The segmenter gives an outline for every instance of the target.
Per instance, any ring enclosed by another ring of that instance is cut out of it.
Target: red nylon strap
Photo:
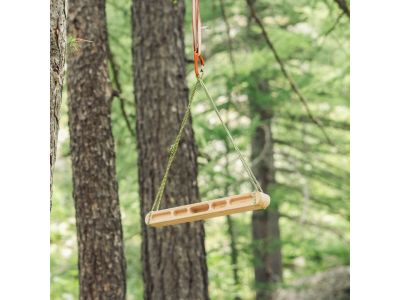
[[[199,61],[202,66],[204,66],[204,60],[201,54],[201,28],[200,7],[200,0],[192,0],[192,27],[193,41],[194,61],[194,65],[196,77],[200,76],[199,75]]]

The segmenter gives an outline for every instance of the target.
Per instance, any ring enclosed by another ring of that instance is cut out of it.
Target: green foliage
[[[267,108],[273,111],[272,127],[274,139],[274,153],[277,183],[270,190],[272,205],[279,207],[285,284],[297,278],[338,265],[349,264],[349,31],[349,21],[330,1],[284,0],[256,1],[257,10],[276,48],[291,75],[308,101],[313,114],[320,119],[335,146],[326,143],[321,132],[307,117],[303,107],[292,92],[273,55],[261,37],[259,28],[250,20],[246,1],[224,0],[225,12],[230,27],[234,64],[231,62],[225,23],[221,15],[220,1],[203,1],[201,9],[203,23],[206,27],[203,32],[204,54],[206,60],[205,81],[243,154],[249,158],[252,134],[261,121],[251,115],[260,108]],[[78,299],[77,251],[68,138],[66,94],[64,90],[57,160],[54,177],[53,208],[51,215],[51,299]],[[210,199],[224,195],[227,190],[231,194],[249,191],[251,186],[235,153],[227,144],[225,133],[205,96],[198,92],[192,112],[194,129],[199,150],[199,183],[202,199]],[[118,182],[128,271],[128,299],[141,299],[143,293],[140,258],[140,224],[136,141],[127,128],[118,97],[114,98],[112,113],[113,131],[116,145]],[[206,243],[211,299],[233,299],[236,292],[244,299],[252,299],[254,295],[253,257],[251,235],[251,213],[232,216],[239,255],[238,264],[240,288],[234,286],[226,219],[220,218],[206,222]],[[107,4],[107,16],[110,47],[119,70],[118,75],[128,120],[134,128],[135,122],[131,51],[130,0],[109,0]],[[187,57],[191,59],[191,2],[186,0],[185,40]],[[188,80],[190,87],[194,84],[193,65],[188,63]],[[74,50],[79,43],[69,36],[68,45]],[[115,86],[115,76],[110,72],[111,79]]]
[[[79,49],[79,45],[78,41],[74,36],[68,35],[67,40],[67,49],[68,53],[74,53],[78,51]]]

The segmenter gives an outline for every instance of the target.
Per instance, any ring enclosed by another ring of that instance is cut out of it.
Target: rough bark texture
[[[343,266],[339,267],[336,267],[327,271],[315,274],[309,277],[298,280],[286,288],[277,290],[275,293],[275,300],[346,300],[350,299],[350,271],[348,266]]]
[[[275,199],[271,199],[271,204],[269,208],[265,210],[254,211],[252,217],[252,231],[254,247],[254,263],[256,290],[256,299],[273,299],[272,290],[273,284],[281,281],[282,275],[282,264],[279,223],[279,214]],[[264,191],[268,193],[271,187],[275,182],[275,171],[273,153],[273,143],[271,125],[273,115],[271,109],[252,104],[253,118],[259,117],[260,123],[252,139],[252,149],[253,171]],[[268,83],[260,83],[260,89],[264,89],[267,92]]]
[[[230,215],[226,215],[227,227],[227,232],[230,242],[230,252],[231,264],[232,268],[233,280],[235,287],[235,293],[234,300],[241,300],[239,295],[240,287],[240,281],[238,269],[238,253],[235,233],[234,226],[234,222]],[[225,175],[227,178],[231,178],[231,173],[229,167],[230,162],[229,159],[230,145],[230,141],[226,138],[224,141],[226,152],[225,171]],[[230,195],[231,191],[230,192],[231,182],[227,181],[224,187],[224,195]],[[230,101],[227,104],[227,109],[229,112]],[[229,126],[228,117],[225,125]]]
[[[188,91],[185,80],[185,64],[183,31],[184,11],[184,1],[133,0],[133,50],[137,141],[139,156],[139,174],[142,228],[142,261],[144,288],[144,299],[174,300],[179,299],[208,299],[208,287],[206,256],[204,242],[205,233],[202,222],[171,226],[161,229],[155,229],[145,226],[144,217],[150,210],[166,166],[169,148],[173,143],[188,102]],[[174,163],[171,170],[161,208],[171,207],[200,201],[197,183],[197,154],[191,120],[186,128]]]
[[[52,187],[53,169],[56,161],[57,139],[59,124],[59,120],[64,73],[64,67],[66,47],[66,23],[65,0],[51,0],[50,9],[50,90],[50,195],[52,195]]]
[[[111,127],[111,99],[109,93],[106,42],[107,42],[105,4],[104,0],[69,0],[68,34],[79,39],[79,50],[68,54],[68,71],[69,123],[71,142],[71,150],[73,177],[73,193],[75,205],[79,258],[80,299],[125,299],[126,289],[126,268],[123,250],[123,238],[116,177],[114,143]]]
[[[234,297],[234,300],[241,300],[240,295],[239,297],[238,292],[240,289],[240,283],[238,269],[238,254],[236,242],[236,239],[234,231],[234,223],[230,215],[227,215],[226,217],[228,228],[228,234],[230,241],[230,253],[232,269],[234,283],[235,287],[235,291],[236,293]]]

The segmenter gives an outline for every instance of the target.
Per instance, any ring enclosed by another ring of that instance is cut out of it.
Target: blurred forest
[[[324,0],[259,0],[255,1],[203,0],[201,6],[203,29],[203,52],[206,62],[204,79],[237,143],[262,183],[266,170],[256,168],[262,160],[269,159],[268,169],[274,169],[266,189],[271,198],[271,210],[279,225],[276,243],[281,250],[282,280],[272,280],[284,289],[314,274],[350,264],[349,251],[349,129],[349,72],[349,30],[350,14],[344,1]],[[142,279],[141,248],[141,222],[138,171],[138,157],[135,127],[136,112],[135,107],[132,60],[132,0],[106,0],[106,10],[109,51],[108,59],[110,83],[114,90],[111,115],[116,157],[116,167],[127,272],[126,277],[127,299],[143,299],[144,287]],[[65,82],[62,99],[57,155],[53,176],[53,193],[51,217],[51,299],[79,299],[78,253],[72,179],[70,139],[68,124],[68,95]],[[251,212],[208,220],[204,222],[208,275],[208,290],[211,299],[256,299],[254,267],[257,263]],[[192,109],[193,125],[198,151],[198,182],[201,199],[206,200],[251,191],[251,186],[240,162],[204,93],[200,91],[196,96]],[[185,0],[186,8],[184,23],[187,84],[191,89],[194,83],[191,20],[191,1]],[[79,41],[68,34],[67,46],[69,54],[79,50]],[[295,83],[297,92],[291,86],[289,80]]]

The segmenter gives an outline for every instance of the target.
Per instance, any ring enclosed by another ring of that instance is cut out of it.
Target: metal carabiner
[[[196,51],[194,51],[194,65],[195,73],[196,77],[199,77],[200,72],[203,72],[204,63],[204,59],[201,54],[200,54]],[[201,68],[199,72],[199,61],[200,59],[200,62]]]

